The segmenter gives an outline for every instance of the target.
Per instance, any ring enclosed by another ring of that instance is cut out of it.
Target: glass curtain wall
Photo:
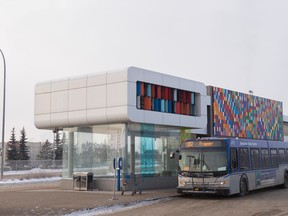
[[[177,174],[177,162],[169,157],[171,151],[175,151],[183,140],[183,135],[186,139],[191,137],[191,132],[182,128],[153,125],[134,123],[126,124],[114,124],[97,126],[68,128],[63,130],[64,145],[63,148],[63,178],[71,178],[74,172],[93,172],[94,176],[103,177],[110,177],[114,176],[113,159],[123,157],[123,174],[129,174],[134,173],[146,176],[169,176]]]
[[[64,137],[63,156],[63,177],[72,177],[73,172],[93,172],[94,176],[109,177],[114,176],[113,159],[117,157],[123,157],[123,152],[125,140],[125,124],[112,124],[110,125],[103,125],[99,126],[83,127],[67,128],[63,130]]]
[[[185,131],[185,138],[191,138],[191,130],[186,130],[176,127],[171,127],[155,125],[141,124],[135,123],[131,123],[127,125],[127,151],[129,155],[134,153],[134,157],[133,160],[127,161],[130,164],[124,172],[130,172],[140,174],[148,177],[151,176],[169,176],[177,174],[177,163],[174,159],[170,159],[170,152],[175,151],[179,146],[181,141],[182,141],[181,137],[184,132]]]

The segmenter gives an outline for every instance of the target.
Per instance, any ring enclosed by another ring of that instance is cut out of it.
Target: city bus
[[[184,141],[178,150],[170,153],[170,158],[179,158],[178,175],[178,181],[177,192],[181,194],[194,194],[198,193],[209,194],[219,194],[227,196],[237,194],[244,197],[250,191],[262,188],[274,186],[278,185],[284,188],[288,188],[288,143],[278,141],[232,138],[202,138],[200,139],[192,139]]]

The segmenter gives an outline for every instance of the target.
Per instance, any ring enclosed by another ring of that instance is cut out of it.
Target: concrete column
[[[74,145],[74,132],[69,132],[68,137],[68,178],[72,178],[73,176],[73,165],[74,157],[73,159]]]
[[[124,149],[123,156],[124,164],[123,171],[121,172],[127,173],[128,169],[127,163],[128,164],[129,164],[128,151],[128,127],[126,123],[125,125],[124,140]]]
[[[168,158],[167,153],[167,149],[168,147],[167,142],[168,144],[166,136],[165,139],[163,136],[162,141],[162,172],[167,170],[167,156]]]
[[[135,136],[132,132],[131,134],[130,147],[131,151],[130,156],[130,170],[132,174],[135,174]]]

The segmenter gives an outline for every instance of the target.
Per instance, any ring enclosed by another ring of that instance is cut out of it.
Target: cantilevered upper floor
[[[134,67],[129,67],[123,70],[111,71],[87,75],[80,77],[71,77],[59,80],[54,80],[37,84],[35,88],[35,98],[34,121],[36,127],[40,129],[50,129],[68,127],[114,123],[134,122],[182,127],[194,129],[205,129],[207,126],[207,106],[211,103],[210,98],[207,94],[205,85],[199,82],[143,69]]]

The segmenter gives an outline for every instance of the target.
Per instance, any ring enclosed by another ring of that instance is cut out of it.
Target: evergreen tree
[[[60,139],[60,135],[58,130],[55,134],[55,141],[54,139],[55,144],[54,148],[55,152],[55,160],[62,160],[63,156],[63,139]]]
[[[19,144],[16,140],[15,131],[15,129],[14,126],[11,132],[10,140],[7,145],[7,160],[18,160],[18,148]]]
[[[48,138],[42,147],[41,146],[40,154],[38,156],[39,159],[42,160],[52,160],[53,158],[52,143],[51,144],[48,140]]]
[[[27,141],[26,132],[24,126],[23,128],[20,132],[19,150],[19,156],[18,160],[29,160],[30,158],[28,154],[29,152],[29,147],[26,145]]]

